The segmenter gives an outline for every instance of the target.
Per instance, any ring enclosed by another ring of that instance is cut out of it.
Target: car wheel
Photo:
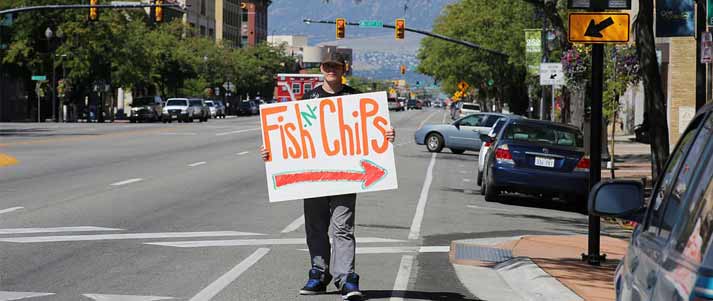
[[[426,145],[429,152],[433,152],[440,153],[444,146],[444,142],[442,137],[440,134],[434,133],[430,133],[426,138]]]
[[[486,202],[493,202],[497,200],[499,193],[499,192],[496,188],[491,185],[488,185],[488,183],[487,178],[483,183],[484,187],[481,188],[481,194],[484,195],[484,198]]]
[[[451,147],[451,152],[455,154],[462,154],[466,151],[463,149],[452,149]]]
[[[480,170],[477,174],[477,185],[482,187],[482,186],[483,180],[482,182],[483,172],[481,171]]]
[[[583,195],[573,194],[567,197],[567,203],[571,206],[578,212],[585,214],[588,212],[588,201],[587,196]]]

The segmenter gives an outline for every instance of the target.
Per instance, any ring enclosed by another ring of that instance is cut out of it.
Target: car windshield
[[[170,99],[172,100],[168,100],[168,103],[167,101],[166,106],[186,106],[187,104],[186,100],[180,99]]]
[[[563,127],[554,127],[550,125],[542,124],[512,124],[505,130],[504,138],[510,140],[531,142],[532,143],[577,147],[583,147],[583,137],[581,133],[574,129],[570,129]]]
[[[132,102],[132,106],[136,107],[137,106],[144,106],[153,104],[153,97],[136,97],[138,98],[134,98]]]
[[[204,104],[199,100],[191,100],[190,103],[191,106],[201,106]]]
[[[463,104],[462,109],[471,110],[475,110],[479,111],[480,110],[480,106],[479,105],[471,104]]]
[[[206,103],[208,107],[214,107],[214,103],[212,102],[208,102]]]

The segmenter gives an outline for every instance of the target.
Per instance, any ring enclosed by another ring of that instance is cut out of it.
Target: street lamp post
[[[52,90],[52,119],[55,123],[56,121],[56,88],[55,67],[54,69],[55,59],[54,52],[52,49],[51,40],[54,34],[52,30],[48,27],[45,32],[45,35],[48,41],[48,50],[52,58],[52,62],[51,66],[52,72],[52,81],[50,86]]]

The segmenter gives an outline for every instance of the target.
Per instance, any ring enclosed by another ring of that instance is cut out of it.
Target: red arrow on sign
[[[274,176],[274,183],[277,188],[293,184],[308,182],[344,181],[357,182],[363,182],[363,187],[368,188],[383,178],[386,174],[386,170],[374,163],[367,160],[362,160],[360,164],[364,171],[309,171],[285,173]]]

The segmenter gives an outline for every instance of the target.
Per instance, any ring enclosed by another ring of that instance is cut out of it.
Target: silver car
[[[449,149],[456,154],[461,154],[467,150],[474,151],[478,151],[481,146],[480,134],[489,132],[497,120],[506,116],[506,114],[496,113],[479,113],[466,116],[459,119],[450,124],[429,124],[425,125],[416,131],[414,135],[416,144],[422,145],[426,145],[429,152],[440,152],[444,147]]]

